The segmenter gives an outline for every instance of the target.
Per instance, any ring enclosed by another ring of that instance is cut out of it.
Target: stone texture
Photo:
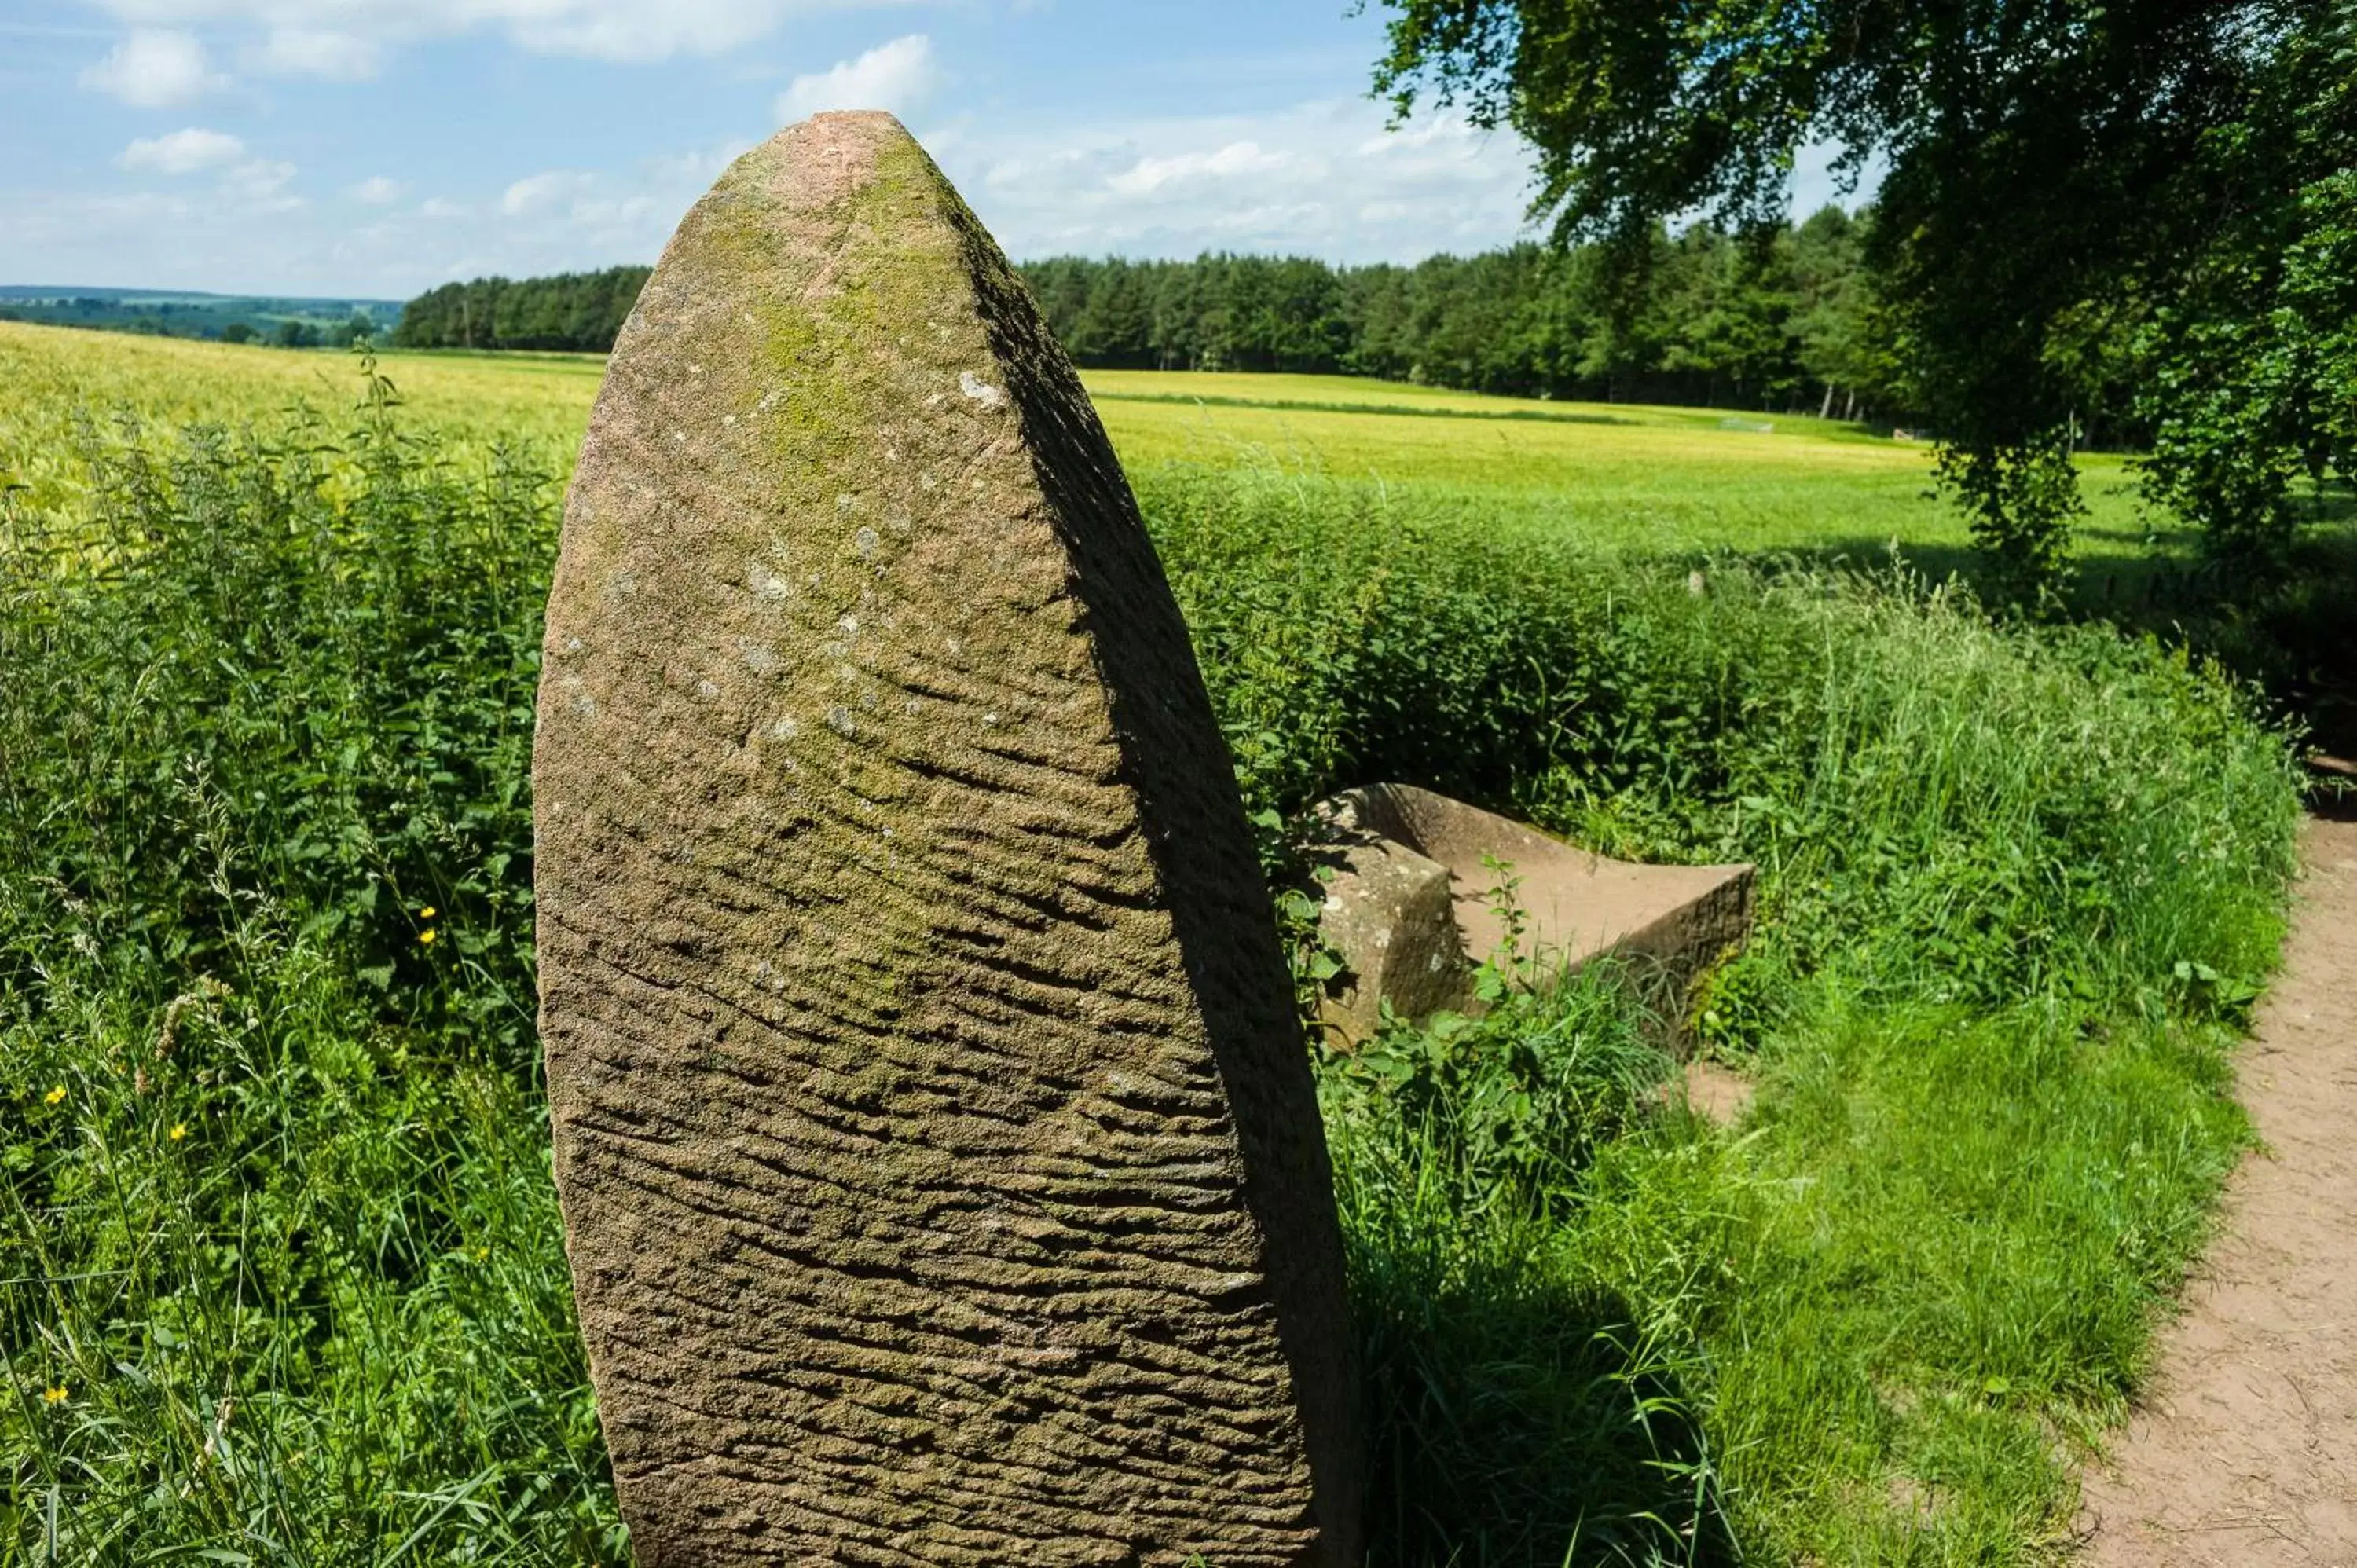
[[[1325,886],[1320,930],[1343,959],[1347,974],[1322,1004],[1325,1026],[1348,1044],[1372,1037],[1384,1000],[1402,1016],[1418,1020],[1437,1010],[1469,1008],[1472,964],[1501,951],[1510,936],[1498,889],[1511,878],[1510,904],[1524,923],[1516,950],[1533,961],[1531,978],[1541,982],[1566,974],[1607,952],[1630,964],[1640,982],[1660,989],[1674,1012],[1695,978],[1749,935],[1753,870],[1748,865],[1687,866],[1631,865],[1581,850],[1511,820],[1412,786],[1374,785],[1339,795],[1317,809],[1331,837],[1311,854],[1336,874]],[[1421,958],[1443,940],[1434,934],[1429,875],[1409,876],[1403,866],[1432,866],[1446,874],[1456,962],[1437,965]]]
[[[881,1564],[1348,1564],[1357,1557],[1361,1468],[1331,1178],[1283,964],[1227,757],[1178,612],[1093,410],[1004,258],[920,149],[888,115],[820,115],[739,159],[681,224],[620,338],[584,445],[551,597],[535,764],[542,1008],[559,1188],[583,1327],[623,1510],[649,1567],[816,1561]]]
[[[1442,1010],[1462,1011],[1469,1001],[1472,974],[1455,910],[1448,867],[1390,838],[1338,824],[1335,837],[1318,847],[1312,860],[1334,873],[1320,887],[1319,931],[1327,945],[1342,956],[1346,966],[1320,998],[1319,1021],[1335,1044],[1349,1047],[1364,1042],[1379,1032],[1383,1003],[1389,1002],[1396,1015],[1420,1020]]]

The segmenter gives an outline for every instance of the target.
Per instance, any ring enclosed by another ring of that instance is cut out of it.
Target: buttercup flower
[[[54,1405],[65,1402],[70,1397],[69,1391],[63,1386],[51,1386],[45,1391],[44,1399],[47,1403]]]
[[[436,918],[437,912],[436,907],[428,906],[421,908],[418,912],[419,918],[429,920]]]
[[[188,1129],[185,1123],[176,1123],[168,1130],[167,1136],[170,1141],[177,1142],[183,1140],[188,1135]]]
[[[62,1084],[53,1087],[44,1097],[45,1103],[53,1106],[60,1103],[67,1098],[68,1090]]]
[[[436,940],[436,933],[434,929],[428,929],[419,932],[418,940],[423,945],[430,945]]]

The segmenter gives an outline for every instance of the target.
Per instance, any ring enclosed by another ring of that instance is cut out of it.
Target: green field
[[[2078,1464],[2121,1414],[2247,1130],[2231,1094],[2231,1051],[2276,956],[2299,797],[2288,739],[2217,669],[2109,625],[2015,622],[1888,562],[1889,541],[1936,575],[1964,557],[1921,447],[1803,420],[1751,430],[1695,411],[1517,403],[1346,380],[1114,374],[1090,377],[1187,618],[1308,993],[1320,982],[1288,847],[1311,802],[1347,784],[1397,779],[1506,809],[1609,854],[1760,866],[1760,929],[1686,1019],[1699,1047],[1754,1079],[1759,1098],[1732,1128],[1687,1113],[1644,997],[1609,974],[1339,1054],[1310,1045],[1337,1176],[1374,1455],[1373,1568],[1561,1568],[1565,1563],[2042,1564],[2065,1552]],[[0,327],[0,1562],[617,1563],[624,1549],[567,1293],[536,1064],[528,778],[540,628],[562,482],[599,369],[577,357],[388,356],[401,407],[368,407],[344,358]],[[2155,561],[2113,464],[2094,464],[2091,578],[2131,585]]]
[[[1930,498],[1930,448],[1810,418],[1732,415],[1720,411],[1543,403],[1339,377],[1101,371],[1083,373],[1118,451],[1132,470],[1170,464],[1251,469],[1406,490],[1424,506],[1480,513],[1487,526],[1530,523],[1597,547],[1650,554],[1790,551],[1879,560],[1895,542],[1940,571],[1955,563],[1966,536],[1953,510]],[[104,338],[0,323],[0,445],[22,481],[43,489],[65,473],[71,411],[126,407],[162,421],[242,421],[302,403],[330,413],[350,407],[361,384],[350,356],[128,338]],[[415,423],[457,432],[469,443],[510,440],[563,464],[586,421],[603,362],[593,355],[392,353],[381,360]],[[2084,461],[2091,515],[2082,548],[2093,575],[2139,571],[2151,548],[2121,461],[2096,456]]]
[[[81,485],[82,467],[76,455],[78,423],[108,423],[125,413],[166,428],[199,421],[240,425],[281,421],[289,412],[308,409],[340,425],[361,396],[362,383],[353,357],[347,352],[292,350],[87,332],[0,322],[0,474],[29,489],[34,503],[49,505]],[[541,461],[556,464],[579,438],[602,371],[602,360],[587,356],[389,355],[387,359],[414,425],[454,435],[466,449],[503,442],[531,450]]]

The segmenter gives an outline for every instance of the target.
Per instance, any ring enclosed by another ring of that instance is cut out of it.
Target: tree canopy
[[[1428,103],[1458,103],[1479,124],[1512,126],[1536,148],[1540,209],[1563,236],[1631,242],[1655,221],[1705,210],[1739,227],[1780,214],[1796,153],[1832,143],[1849,170],[1883,166],[1869,258],[1911,395],[1946,441],[1946,467],[1989,542],[2034,568],[2073,505],[2066,452],[2089,418],[2138,415],[2155,430],[2154,491],[2228,539],[2254,514],[2284,517],[2292,474],[2346,473],[2349,382],[2316,383],[2331,311],[2347,304],[2330,270],[2350,240],[2353,0],[1384,0],[1394,16],[1375,81],[1404,116]],[[2236,463],[2221,424],[2261,427],[2267,463]]]
[[[1905,416],[1874,333],[1875,300],[1860,271],[1867,221],[1831,206],[1802,222],[1738,236],[1702,223],[1672,236],[1657,224],[1646,234],[1641,285],[1627,287],[1600,247],[1555,251],[1528,243],[1470,256],[1437,255],[1416,263],[1335,267],[1314,258],[1209,254],[1183,263],[1053,257],[1021,268],[1060,339],[1083,366],[1351,372],[1497,393],[1823,412],[1894,419]]]
[[[1593,246],[1557,251],[1529,242],[1470,256],[1437,255],[1412,265],[1336,266],[1318,258],[1206,253],[1187,262],[1053,257],[1020,268],[1059,338],[1079,364],[1096,367],[1345,372],[1505,394],[1825,412],[1889,420],[1908,417],[1877,334],[1876,303],[1861,266],[1868,220],[1831,206],[1802,222],[1737,235],[1706,223],[1647,233],[1641,285],[1624,285],[1611,256]],[[605,349],[610,347],[648,273],[642,266],[520,280],[494,277],[442,285],[408,303],[393,341],[406,348]]]

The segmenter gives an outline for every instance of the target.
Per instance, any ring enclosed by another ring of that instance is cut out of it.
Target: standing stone
[[[826,114],[739,158],[681,223],[619,340],[582,451],[551,596],[535,762],[542,1022],[568,1254],[621,1507],[649,1568],[733,1563],[1345,1565],[1356,1560],[1361,1484],[1340,1252],[1327,1157],[1281,955],[1225,751],[1174,601],[1094,412],[1019,280],[928,156],[888,115]]]

